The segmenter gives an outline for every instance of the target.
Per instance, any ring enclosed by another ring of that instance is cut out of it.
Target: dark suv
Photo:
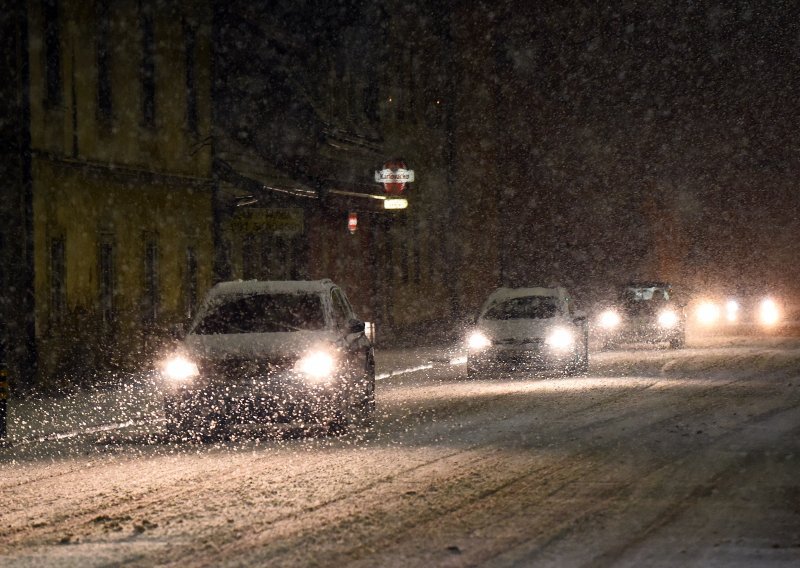
[[[168,434],[179,437],[226,435],[234,425],[296,421],[341,429],[351,424],[368,422],[374,409],[375,367],[373,347],[364,332],[365,323],[356,318],[344,292],[330,280],[312,281],[242,281],[221,283],[212,288],[177,351],[162,366],[162,376],[165,383],[165,410]]]
[[[603,348],[610,349],[620,344],[667,342],[671,348],[682,348],[685,343],[685,308],[676,300],[672,285],[662,282],[630,282],[621,287],[617,300],[600,311],[594,323]]]

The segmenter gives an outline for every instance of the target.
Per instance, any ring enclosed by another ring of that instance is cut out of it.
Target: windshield
[[[313,294],[263,294],[243,297],[230,301],[218,306],[200,321],[192,333],[201,335],[251,333],[264,333],[322,329],[325,323],[320,296]]]
[[[509,299],[495,304],[488,309],[483,317],[486,319],[505,320],[514,319],[538,319],[551,318],[555,316],[557,311],[557,307],[555,299],[551,297],[539,296],[528,296]]]

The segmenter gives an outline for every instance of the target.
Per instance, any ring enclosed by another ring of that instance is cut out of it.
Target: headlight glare
[[[697,318],[701,324],[710,325],[716,323],[719,318],[720,314],[719,306],[711,302],[703,302],[698,306],[696,314],[697,314]]]
[[[468,336],[467,340],[467,344],[470,350],[480,350],[490,346],[491,342],[487,336],[483,333],[479,331],[475,331]]]
[[[621,318],[619,314],[613,310],[609,309],[602,312],[599,317],[599,322],[600,326],[606,329],[612,329],[618,326],[621,322]]]
[[[547,345],[553,349],[559,351],[564,351],[572,348],[575,341],[575,337],[571,330],[563,327],[557,327],[550,332],[547,337],[546,340]]]
[[[759,321],[762,325],[769,326],[777,324],[780,318],[780,311],[775,301],[769,298],[762,300],[762,301],[759,307]]]
[[[326,379],[332,376],[336,368],[336,362],[334,358],[330,353],[323,351],[313,351],[298,360],[295,366],[295,371],[300,373],[310,378],[318,380]]]
[[[199,375],[199,370],[196,364],[189,359],[183,356],[175,356],[168,360],[163,364],[162,371],[163,376],[174,381],[185,381],[190,379]]]
[[[673,310],[668,309],[660,312],[658,316],[658,323],[660,327],[667,328],[673,328],[678,324],[679,320],[677,313]]]
[[[740,304],[735,300],[730,300],[726,301],[725,310],[725,314],[727,322],[736,322],[739,318]]]

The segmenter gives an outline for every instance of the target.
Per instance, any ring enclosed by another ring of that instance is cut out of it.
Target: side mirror
[[[363,333],[365,330],[365,324],[363,321],[356,319],[351,319],[349,323],[349,333],[353,334],[358,333]]]

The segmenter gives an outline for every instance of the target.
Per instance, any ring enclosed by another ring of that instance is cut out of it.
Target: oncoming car
[[[771,331],[776,329],[783,323],[785,310],[782,304],[775,296],[764,294],[732,293],[726,294],[706,295],[693,302],[691,313],[699,331],[729,333],[754,333]]]
[[[588,336],[585,316],[573,312],[571,299],[564,288],[529,287],[525,288],[501,288],[492,293],[484,304],[477,319],[475,329],[467,336],[467,377],[474,378],[486,371],[499,370],[552,369],[568,374],[578,374],[588,371]]]
[[[594,323],[603,349],[610,349],[622,344],[667,342],[671,348],[682,348],[685,343],[685,309],[675,301],[672,285],[661,282],[630,282],[621,288],[617,301],[601,310]]]
[[[365,323],[356,318],[344,292],[330,280],[312,281],[241,281],[220,283],[212,288],[176,352],[163,363],[161,372],[165,385],[165,411],[168,434],[177,437],[194,437],[227,434],[230,427],[239,424],[298,421],[304,424],[317,424],[336,429],[367,423],[374,409],[375,366],[373,346],[364,333]]]

